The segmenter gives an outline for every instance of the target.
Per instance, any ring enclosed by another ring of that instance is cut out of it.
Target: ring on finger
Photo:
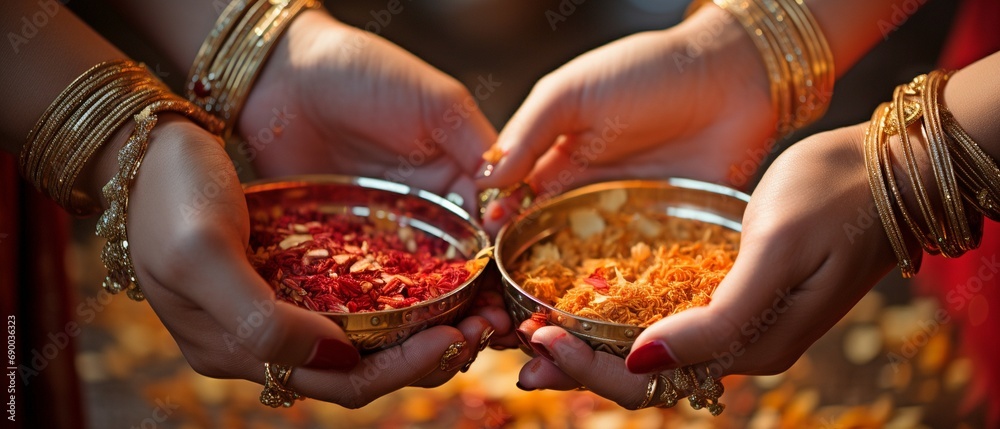
[[[461,341],[450,344],[442,355],[439,366],[440,370],[445,371],[449,371],[453,369],[451,365],[452,361],[456,359],[461,353],[466,345],[466,341]]]
[[[264,363],[265,373],[265,379],[264,388],[259,397],[261,403],[270,407],[275,408],[282,406],[285,407],[291,407],[296,400],[304,398],[299,394],[286,386],[292,372],[292,367],[278,364]]]
[[[482,333],[478,345],[478,352],[475,354],[464,364],[460,371],[464,373],[468,371],[478,356],[478,353],[484,351],[488,346],[489,348],[491,338],[495,332],[493,328],[488,326]]]
[[[646,387],[646,394],[644,399],[637,409],[642,409],[648,407],[653,400],[655,395],[655,392],[659,383],[659,377],[655,374],[650,377]]]

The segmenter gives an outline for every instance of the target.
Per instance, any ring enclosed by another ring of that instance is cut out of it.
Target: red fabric
[[[938,295],[943,305],[962,326],[963,346],[976,367],[967,407],[972,407],[986,399],[989,424],[995,428],[1000,422],[1000,367],[996,363],[1000,356],[1000,342],[996,339],[1000,331],[1000,251],[1000,224],[987,220],[982,244],[980,248],[956,259],[937,257],[925,258],[925,265],[917,279],[920,286]],[[1000,32],[995,28],[1000,21],[1000,0],[966,0],[959,6],[953,28],[940,60],[941,68],[959,69],[1000,50]]]
[[[4,427],[47,428],[78,428],[84,423],[79,381],[75,367],[76,341],[78,333],[71,311],[77,299],[66,273],[66,254],[69,238],[69,221],[65,212],[18,177],[15,157],[0,152],[0,306],[5,323],[11,315],[15,316],[17,365],[16,420],[11,423],[3,413]],[[9,367],[5,358],[3,368]]]

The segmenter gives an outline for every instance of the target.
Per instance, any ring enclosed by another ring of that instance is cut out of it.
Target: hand
[[[760,149],[774,132],[777,119],[770,105],[769,85],[762,60],[744,29],[721,8],[705,6],[689,19],[673,28],[630,36],[584,54],[541,79],[501,133],[497,145],[507,153],[490,176],[479,180],[480,187],[506,187],[525,179],[542,198],[588,183],[622,178],[660,178],[678,176],[742,186],[746,183],[730,175],[733,167],[753,157],[750,148]],[[510,204],[499,203],[488,208],[485,223],[494,231],[510,213]]]
[[[357,408],[384,394],[407,385],[436,386],[451,378],[463,364],[476,356],[481,335],[491,324],[479,316],[469,316],[455,327],[439,326],[420,332],[401,345],[361,358],[338,325],[318,314],[275,300],[270,286],[253,270],[246,256],[249,233],[249,218],[243,192],[231,163],[215,138],[186,120],[165,116],[154,130],[148,151],[131,192],[128,229],[137,276],[149,303],[175,339],[188,362],[200,374],[218,378],[238,378],[264,383],[264,361],[296,366],[287,386],[305,396]],[[442,354],[450,344],[463,341],[467,343],[452,368],[439,369]]]
[[[240,150],[251,159],[260,174],[267,177],[297,174],[332,173],[382,178],[400,182],[442,195],[454,191],[463,197],[467,209],[474,213],[476,192],[472,178],[481,161],[481,154],[496,139],[496,132],[475,104],[475,100],[460,83],[382,38],[338,22],[321,10],[309,10],[297,17],[280,40],[253,89],[239,122],[239,131],[249,141]]]
[[[575,381],[628,407],[640,401],[649,378],[646,374],[691,365],[709,370],[715,378],[730,374],[774,374],[787,370],[814,341],[830,329],[892,266],[895,260],[873,204],[861,145],[865,128],[862,124],[817,135],[791,147],[771,165],[754,194],[744,217],[741,249],[733,269],[720,284],[708,306],[689,309],[653,324],[638,337],[626,361],[603,353],[588,352],[574,336],[559,336],[561,329],[550,327],[541,329],[531,338],[551,351],[557,365],[530,363],[521,371],[521,385],[531,388],[572,388]],[[856,225],[859,210],[875,217],[869,226]]]

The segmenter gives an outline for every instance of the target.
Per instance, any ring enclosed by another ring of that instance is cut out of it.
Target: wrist
[[[77,187],[94,200],[99,202],[102,210],[108,208],[108,202],[103,194],[102,189],[119,170],[118,159],[120,151],[131,135],[135,127],[135,121],[129,121],[114,133],[110,139],[99,149],[85,166],[81,173]],[[149,145],[166,144],[178,146],[178,150],[190,150],[190,146],[196,141],[202,144],[215,139],[213,135],[182,115],[175,113],[164,113],[158,120],[149,137]],[[216,143],[206,143],[212,146],[220,146]]]
[[[703,68],[700,73],[710,76],[710,80],[721,87],[731,88],[735,87],[749,89],[751,93],[759,96],[748,98],[747,103],[756,100],[760,102],[758,107],[762,111],[772,111],[771,102],[771,84],[767,74],[767,69],[758,49],[745,29],[733,14],[711,3],[701,7],[675,28],[681,32],[680,40],[687,41],[680,51],[686,58],[702,56],[703,61],[693,61]]]
[[[248,96],[242,113],[237,119],[235,132],[247,139],[254,137],[276,115],[275,110],[280,112],[286,108],[296,111],[302,111],[296,106],[289,106],[289,100],[301,100],[306,99],[304,92],[310,91],[310,70],[316,66],[311,50],[318,46],[335,46],[342,47],[341,51],[346,51],[350,32],[355,29],[334,19],[323,9],[309,9],[301,12],[290,23],[286,30],[276,42],[272,53],[262,66],[261,71]],[[332,36],[341,38],[334,43],[320,43],[318,39]],[[322,76],[321,79],[330,80],[330,76]]]

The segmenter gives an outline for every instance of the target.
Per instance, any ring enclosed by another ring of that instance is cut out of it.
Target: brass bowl
[[[645,328],[585,318],[562,311],[534,297],[513,280],[510,270],[514,263],[535,244],[555,234],[569,225],[568,216],[574,209],[597,206],[602,193],[627,191],[627,206],[641,213],[663,213],[672,217],[691,219],[719,225],[735,231],[741,231],[741,220],[750,196],[746,194],[723,186],[687,179],[674,178],[663,181],[623,181],[600,183],[580,188],[531,207],[503,227],[496,238],[495,258],[502,277],[505,304],[516,326],[536,313],[546,314],[548,323],[565,329],[588,343],[594,350],[606,352],[621,357],[627,356],[635,339]]]
[[[432,193],[400,184],[377,179],[331,175],[315,175],[284,178],[277,180],[255,182],[243,185],[252,222],[265,222],[280,208],[304,204],[317,204],[322,212],[374,218],[408,226],[448,242],[466,259],[489,256],[490,240],[488,236],[471,216],[457,205]],[[447,294],[400,309],[353,313],[320,312],[342,327],[353,344],[362,352],[371,352],[397,345],[415,333],[432,326],[454,323],[467,312],[479,287],[482,267],[463,283]]]

